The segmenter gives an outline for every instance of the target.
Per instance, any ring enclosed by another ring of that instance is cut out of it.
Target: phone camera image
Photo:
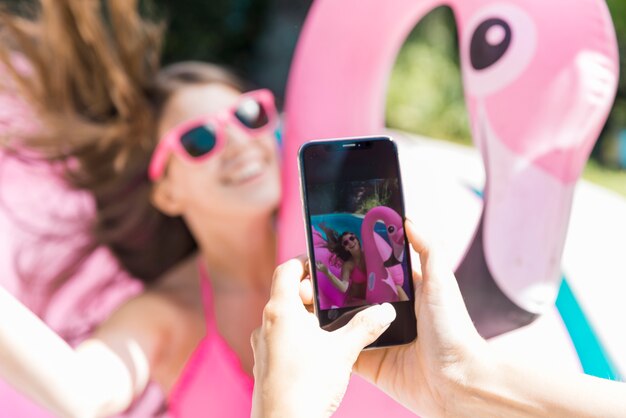
[[[380,345],[396,344],[413,340],[415,331],[413,309],[413,292],[408,246],[403,227],[404,208],[395,146],[389,138],[377,140],[336,141],[313,145],[301,154],[301,165],[303,169],[303,186],[310,255],[316,291],[316,305],[322,326],[329,330],[338,328],[348,322],[356,313],[370,305],[388,302],[393,304],[398,314],[398,322],[389,329],[391,336]],[[316,153],[317,148],[328,152],[322,155]]]
[[[399,186],[396,179],[372,179],[374,180],[342,182],[317,186],[311,189],[311,194],[323,199],[331,196],[333,201],[327,211],[311,215],[311,229],[319,295],[319,309],[330,309],[376,303],[406,301],[410,295],[408,265],[405,261],[405,243],[402,217],[394,206],[394,198],[399,192]],[[344,197],[337,201],[338,196]]]

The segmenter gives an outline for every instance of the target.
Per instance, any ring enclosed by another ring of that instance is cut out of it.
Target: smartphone
[[[396,145],[389,136],[317,140],[304,143],[299,150],[299,164],[303,209],[307,239],[307,247],[315,293],[315,312],[323,329],[333,330],[343,326],[358,312],[373,304],[388,302],[396,309],[397,317],[387,330],[368,348],[381,347],[409,343],[417,337],[411,264],[408,245],[403,226],[405,213],[401,179]]]

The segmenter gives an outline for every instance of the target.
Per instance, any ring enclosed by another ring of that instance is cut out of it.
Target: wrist
[[[481,339],[463,356],[463,361],[446,372],[445,392],[442,396],[442,409],[444,417],[476,417],[477,404],[483,401],[482,394],[485,388],[492,386],[493,382],[497,381],[499,372],[498,360],[486,342]]]
[[[260,388],[255,387],[255,393],[253,397],[253,409],[252,418],[282,418],[286,417],[297,418],[324,418],[330,415],[317,407],[323,402],[311,402],[313,399],[310,395],[303,399],[304,393],[300,390],[294,390],[294,387],[302,387],[304,386],[294,382],[294,385],[284,386],[282,391],[266,391]],[[278,387],[277,384],[270,387]]]
[[[535,389],[525,374],[526,369],[517,367],[506,358],[501,356],[496,350],[485,344],[485,348],[475,359],[465,372],[466,378],[457,382],[448,401],[445,416],[464,417],[490,416],[525,417],[535,417],[544,416],[542,407],[534,402],[531,394]]]

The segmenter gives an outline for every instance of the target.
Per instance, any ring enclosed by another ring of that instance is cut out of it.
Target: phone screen
[[[335,329],[346,323],[359,311],[372,304],[390,302],[396,309],[397,319],[373,346],[395,345],[412,341],[415,337],[414,295],[408,246],[403,227],[404,206],[400,173],[395,144],[387,137],[374,138],[359,138],[312,142],[304,145],[300,152],[300,162],[303,198],[311,271],[316,289],[316,310],[321,325],[327,329]]]

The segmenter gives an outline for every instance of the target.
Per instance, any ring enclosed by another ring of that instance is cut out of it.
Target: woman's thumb
[[[387,302],[383,304],[371,306],[355,315],[344,327],[337,331],[347,343],[347,345],[356,359],[359,353],[368,345],[375,341],[389,326],[396,317],[396,312],[393,306]]]

